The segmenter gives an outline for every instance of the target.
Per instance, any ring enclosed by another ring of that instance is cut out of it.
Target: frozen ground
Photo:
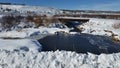
[[[36,52],[37,53],[29,52],[14,52],[1,50],[0,53],[0,67],[3,68],[119,68],[120,66],[120,53],[112,54],[106,55],[108,54],[95,55],[90,53],[86,54],[78,54],[74,52],[59,51],[51,52],[38,52],[40,53]]]

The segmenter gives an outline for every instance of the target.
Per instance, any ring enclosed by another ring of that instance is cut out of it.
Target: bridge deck
[[[89,18],[85,18],[77,17],[56,17],[57,19],[63,22],[76,21],[85,22],[89,21]]]

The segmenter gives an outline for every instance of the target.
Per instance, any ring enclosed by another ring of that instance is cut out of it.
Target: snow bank
[[[0,51],[0,67],[3,68],[119,68],[120,66],[120,53],[105,55],[107,54],[95,55],[90,53],[86,54],[78,54],[74,52],[59,51],[51,52],[42,52],[38,53],[28,52],[18,52],[4,51]]]
[[[29,28],[18,30],[19,31],[16,30],[4,32],[0,32],[0,37],[3,38],[23,38],[33,36],[44,34],[54,34],[56,32],[60,31],[67,32],[68,34],[69,30],[67,27],[66,29],[54,28],[40,27],[38,28]]]
[[[0,19],[1,18],[5,15],[0,15]]]
[[[40,43],[36,40],[26,39],[0,39],[0,50],[8,50],[12,51],[17,50],[30,51],[38,51],[39,50],[40,52],[42,48]],[[1,56],[1,55],[0,54],[0,56]]]
[[[96,35],[100,35],[113,36],[116,38],[120,39],[120,20],[106,19],[99,19],[91,18],[90,21],[79,26],[80,29],[81,27],[83,31],[81,32],[84,33],[92,34]],[[117,27],[117,28],[116,29],[116,27]]]

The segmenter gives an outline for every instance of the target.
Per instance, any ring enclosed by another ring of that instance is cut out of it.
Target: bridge
[[[53,15],[56,17],[77,17],[90,18],[98,18],[111,19],[120,19],[120,14],[118,13],[104,13],[106,14],[102,13],[83,13],[79,14],[65,14]]]
[[[89,18],[76,17],[56,17],[60,22],[65,24],[66,26],[70,28],[74,28],[74,29],[70,31],[81,32],[81,28],[80,30],[78,26],[81,24],[85,23],[89,21]]]
[[[89,21],[89,18],[76,17],[57,17],[55,18],[64,23],[65,21],[65,23],[68,22],[76,21],[81,22],[85,22]]]

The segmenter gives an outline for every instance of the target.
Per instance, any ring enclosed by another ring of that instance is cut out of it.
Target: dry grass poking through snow
[[[27,21],[33,22],[37,25],[35,26],[47,26],[51,23],[56,23],[60,21],[54,17],[50,16],[51,17],[43,16],[28,16],[26,17]]]
[[[14,26],[18,25],[19,23],[23,18],[22,16],[2,16],[4,17],[0,18],[0,23],[3,28],[4,29],[8,28],[9,29]]]
[[[23,23],[28,24],[28,26],[25,27],[29,28],[29,26],[30,23],[34,23],[36,27],[43,26],[47,26],[51,23],[56,23],[61,22],[59,20],[52,16],[49,17],[44,15],[45,16],[4,16],[1,18],[0,19],[0,26],[4,29],[11,30],[12,27],[16,27],[18,25],[22,22]]]

